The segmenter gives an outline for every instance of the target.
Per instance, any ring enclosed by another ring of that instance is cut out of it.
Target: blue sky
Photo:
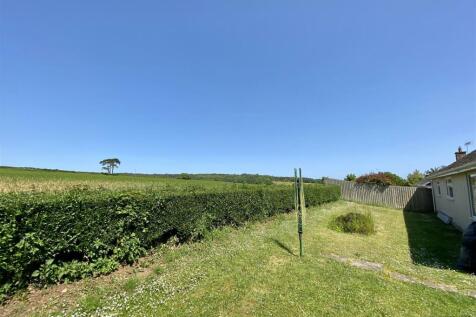
[[[51,1],[1,0],[0,5],[0,165],[22,166],[99,171],[98,161],[112,155],[124,161],[119,171],[140,172],[212,172],[292,175],[292,167],[302,167],[306,177],[344,177],[348,172],[361,173],[389,170],[404,176],[416,168],[423,170],[453,161],[456,147],[471,139],[476,144],[476,2],[472,0],[423,1]]]

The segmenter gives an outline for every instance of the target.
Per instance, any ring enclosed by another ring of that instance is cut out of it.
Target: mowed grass
[[[232,183],[210,180],[187,180],[170,178],[151,175],[106,175],[99,173],[73,172],[46,170],[0,167],[0,193],[5,192],[32,191],[61,191],[80,186],[85,186],[91,188],[124,189],[137,189],[139,190],[146,189],[172,191],[179,191],[183,188],[205,189],[220,188],[238,185]]]
[[[451,269],[457,255],[460,233],[448,226],[444,225],[431,214],[405,213],[401,211],[340,201],[309,209],[305,218],[305,257],[299,258],[295,214],[282,214],[263,222],[236,229],[228,228],[215,231],[200,242],[174,246],[162,246],[152,258],[150,273],[144,276],[132,276],[130,281],[109,284],[93,283],[74,304],[58,309],[58,315],[90,316],[303,316],[474,316],[476,312],[476,299],[462,294],[466,291],[476,290],[476,276],[457,272]],[[375,221],[376,233],[369,236],[336,232],[328,228],[328,223],[334,216],[352,211],[370,213]],[[332,260],[329,254],[384,263],[384,272],[367,271]],[[424,281],[450,285],[459,291],[454,293],[393,279],[387,272],[399,272]],[[40,308],[36,315],[47,315]],[[418,226],[417,235],[412,231]]]

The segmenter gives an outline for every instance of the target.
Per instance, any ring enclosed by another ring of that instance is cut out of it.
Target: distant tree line
[[[190,174],[186,173],[174,174],[153,174],[131,173],[122,173],[119,175],[138,176],[163,177],[188,180],[211,180],[235,183],[252,184],[264,184],[271,185],[274,181],[281,182],[294,182],[294,177],[287,177],[264,175],[243,173],[241,174],[221,174],[217,173],[201,174]],[[108,158],[99,162],[106,174],[114,175],[114,170],[118,168],[121,162],[118,158]],[[307,178],[303,178],[304,182],[309,183],[318,183],[323,182],[319,179]]]
[[[290,182],[294,182],[294,178],[292,177],[278,177],[274,176],[272,177],[275,181]],[[306,183],[322,183],[322,179],[317,179],[313,178],[303,177],[303,181]]]
[[[386,186],[390,185],[403,186],[414,186],[416,185],[430,175],[438,171],[444,167],[436,167],[430,169],[423,173],[416,169],[412,173],[408,174],[406,178],[403,178],[394,173],[390,172],[377,172],[365,174],[358,177],[352,173],[346,175],[345,180],[363,184],[365,183],[370,184],[384,185]]]
[[[292,182],[295,180],[291,177],[284,177],[264,175],[254,174],[245,174],[247,173],[239,174],[194,174],[183,173],[179,174],[163,174],[159,175],[173,178],[191,180],[189,179],[200,180],[209,180],[229,182],[235,183],[258,184],[266,184],[271,185],[274,181],[279,182]],[[304,182],[311,183],[317,183],[321,182],[321,180],[310,178],[303,178]]]
[[[173,174],[150,174],[128,173],[121,173],[121,175],[138,176],[165,177],[178,179],[191,180],[210,180],[228,182],[234,183],[253,184],[266,184],[270,185],[274,182],[294,182],[294,177],[275,176],[255,174],[249,174],[245,173],[241,174],[219,174],[215,173],[203,174],[191,174],[187,173]],[[303,178],[304,182],[309,183],[322,183],[322,179],[307,178]]]
[[[209,180],[229,182],[235,183],[258,184],[272,184],[273,182],[272,177],[263,175],[253,174],[194,174],[182,173],[177,175],[168,175],[171,177],[180,179],[195,180]]]

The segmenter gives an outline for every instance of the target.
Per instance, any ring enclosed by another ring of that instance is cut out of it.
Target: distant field
[[[237,186],[232,183],[213,180],[180,179],[162,176],[144,175],[106,175],[98,173],[74,172],[4,167],[0,167],[0,192],[31,191],[57,191],[66,190],[74,187],[85,186],[92,188],[125,189],[143,189],[168,190],[179,189],[185,187],[210,188],[222,188],[228,186]]]
[[[138,174],[120,173],[113,175],[107,175],[99,173],[66,171],[30,168],[6,167],[0,167],[0,192],[35,191],[59,191],[68,189],[79,186],[86,186],[92,188],[125,189],[150,189],[159,190],[163,189],[172,190],[190,186],[211,189],[222,188],[232,184],[291,185],[293,180],[292,177],[275,176],[252,174],[189,174],[185,173],[179,174]],[[309,183],[321,183],[321,179],[304,178],[304,182]]]
[[[275,214],[289,212],[293,206],[293,187],[289,186],[255,183],[262,175],[230,175],[229,179],[237,182],[200,179],[181,179],[170,176],[140,175],[105,175],[98,173],[86,173],[18,168],[0,168],[0,290],[0,303],[18,290],[31,285],[44,285],[77,280],[85,277],[102,275],[113,272],[123,264],[131,264],[149,250],[173,236],[182,242],[202,239],[213,229],[228,225],[237,226],[266,218]],[[306,201],[310,206],[337,200],[340,193],[338,187],[318,184],[306,184]],[[210,177],[228,177],[217,174]],[[178,176],[191,177],[187,174]]]

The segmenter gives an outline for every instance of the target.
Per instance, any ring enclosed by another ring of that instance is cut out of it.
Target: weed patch
[[[338,216],[332,219],[329,225],[330,228],[339,232],[351,233],[355,233],[359,234],[368,235],[375,233],[375,227],[373,218],[370,213],[363,214],[361,213],[351,212],[346,214]]]

